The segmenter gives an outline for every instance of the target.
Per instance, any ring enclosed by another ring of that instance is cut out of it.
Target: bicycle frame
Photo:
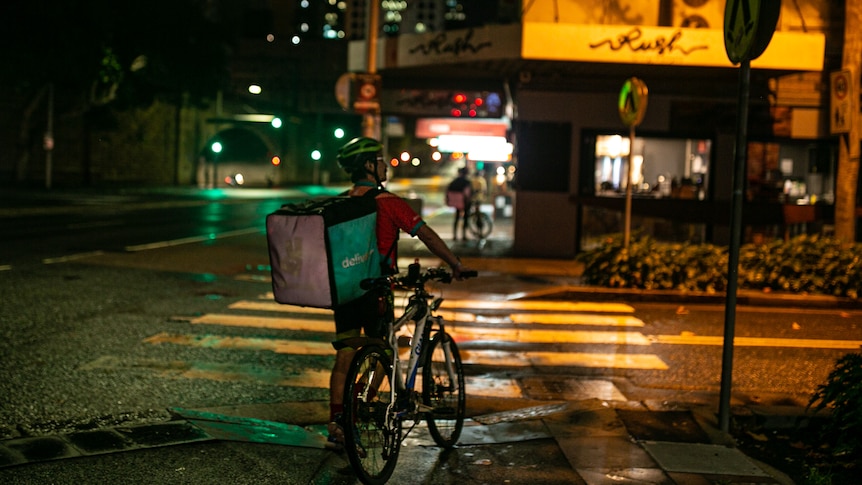
[[[443,301],[442,297],[435,298],[431,304],[427,300],[434,297],[423,289],[414,289],[414,293],[408,297],[408,303],[403,313],[390,327],[388,338],[389,347],[393,349],[391,382],[396,383],[397,388],[391,390],[392,394],[391,405],[401,404],[396,401],[396,392],[407,392],[411,399],[415,397],[416,378],[423,362],[423,349],[428,345],[435,322],[438,331],[444,331],[442,318],[433,314]],[[396,337],[397,332],[411,321],[415,322],[406,370],[402,372]],[[443,347],[447,362],[447,372],[454,381],[455,373],[451,363],[451,354],[447,342]],[[430,410],[423,405],[420,400],[415,399],[416,411],[423,412]],[[397,410],[399,419],[412,410],[410,409]]]

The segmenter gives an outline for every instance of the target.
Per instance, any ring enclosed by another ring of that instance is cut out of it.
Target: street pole
[[[626,192],[624,230],[624,247],[628,248],[630,243],[631,231],[632,205],[632,184],[635,132],[635,127],[633,123],[630,127],[629,140],[629,148]]]
[[[367,48],[367,73],[372,75],[377,73],[377,36],[379,28],[379,0],[369,0],[366,38]],[[376,139],[380,139],[380,114],[378,110],[370,110],[363,114],[363,135],[370,138]]]
[[[741,243],[742,215],[747,148],[747,130],[750,81],[750,60],[744,59],[739,70],[739,82],[737,128],[734,161],[731,224],[731,237],[728,261],[726,302],[719,410],[719,419],[720,429],[725,433],[729,432],[730,410],[730,400],[731,396],[736,304],[737,296],[739,255]]]
[[[53,159],[52,156],[54,145],[53,129],[54,95],[54,87],[53,83],[50,83],[48,89],[48,107],[46,132],[43,143],[46,154],[45,155],[45,187],[49,190],[52,186]]]

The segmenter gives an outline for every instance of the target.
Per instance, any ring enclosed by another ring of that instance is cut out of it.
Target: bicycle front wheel
[[[436,444],[442,447],[451,448],[456,444],[461,432],[466,411],[466,399],[463,366],[457,346],[449,334],[441,331],[436,334],[431,341],[423,371],[423,402],[432,409],[426,415],[429,431]]]
[[[481,211],[477,210],[467,218],[467,224],[468,228],[474,235],[480,239],[486,239],[491,234],[493,227],[493,221],[489,215]]]
[[[401,427],[400,420],[394,417],[390,404],[392,393],[391,377],[392,363],[384,348],[380,346],[368,346],[358,350],[349,369],[345,386],[344,401],[345,450],[352,468],[363,483],[373,485],[387,482],[395,468],[400,448],[401,438]]]

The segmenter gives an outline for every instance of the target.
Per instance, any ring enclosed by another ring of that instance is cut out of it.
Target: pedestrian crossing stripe
[[[263,369],[258,365],[250,364],[195,361],[164,361],[153,359],[127,359],[114,356],[102,356],[84,365],[83,370],[111,370],[124,369],[151,372],[165,378],[182,379],[202,379],[223,382],[254,382],[270,385],[328,390],[331,370],[305,369],[299,372],[294,372],[277,369]],[[465,376],[465,387],[467,396],[502,398],[524,398],[523,391],[515,379],[505,378],[493,378],[482,376]]]
[[[597,302],[580,302],[545,300],[453,300],[444,299],[442,307],[443,309],[490,310],[540,311],[555,312],[578,312],[601,313],[634,313],[634,308],[629,305],[619,303]]]
[[[611,313],[634,313],[634,308],[628,304],[608,302],[579,302],[548,300],[489,300],[443,299],[442,309],[459,309],[472,311],[479,310],[504,310],[527,311],[570,312]],[[257,309],[272,311],[295,311],[299,308],[306,308],[290,305],[286,305],[275,302],[272,292],[261,295]],[[332,310],[322,310],[330,313]]]
[[[538,366],[605,368],[651,370],[665,370],[669,368],[658,356],[650,354],[602,353],[572,352],[532,352],[464,349],[460,351],[463,362],[475,365],[523,367]]]
[[[457,342],[475,340],[512,341],[520,343],[573,343],[596,344],[631,345],[647,346],[651,343],[644,335],[638,332],[614,331],[579,331],[557,330],[540,330],[517,328],[502,328],[470,327],[449,323],[447,330]],[[201,316],[188,319],[191,324],[202,324],[317,332],[333,334],[334,330],[333,322],[305,319],[226,314],[206,314]]]
[[[444,309],[436,313],[446,321],[467,322],[511,323],[524,324],[583,325],[625,327],[641,327],[645,326],[643,321],[631,315],[618,315],[571,313],[511,313],[492,322],[490,318],[473,313],[448,311]],[[317,315],[332,315],[332,311],[330,310],[279,304],[271,302],[242,300],[229,305],[229,309]]]
[[[564,314],[560,313],[548,314],[528,314],[519,313],[510,315],[511,323],[524,324],[551,324],[574,325],[610,326],[619,327],[645,327],[644,322],[638,318],[626,315],[606,315],[584,314]]]
[[[464,364],[520,367],[529,366],[557,366],[602,367],[625,369],[637,369],[668,370],[667,366],[658,356],[647,354],[566,352],[506,351],[475,349],[475,343],[461,344],[460,353]],[[331,345],[316,341],[252,338],[244,337],[209,335],[204,336],[161,333],[145,339],[145,343],[156,344],[165,343],[197,347],[250,350],[266,350],[284,354],[334,356],[334,352]],[[409,348],[401,348],[399,354],[405,362],[408,357]]]
[[[252,364],[174,360],[168,361],[153,359],[129,359],[112,356],[102,356],[82,366],[83,370],[113,370],[120,369],[143,370],[154,373],[164,378],[202,379],[227,382],[242,381],[289,387],[296,387],[328,389],[331,370],[307,369],[297,372],[265,368],[258,364]]]
[[[170,344],[218,349],[261,350],[284,354],[303,355],[334,355],[335,351],[330,342],[302,340],[292,340],[265,338],[227,336],[208,334],[202,335],[174,334],[163,332],[144,339],[144,343],[155,344]]]

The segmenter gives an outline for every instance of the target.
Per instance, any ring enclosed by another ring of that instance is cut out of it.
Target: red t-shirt
[[[376,196],[378,210],[376,231],[378,248],[382,260],[394,270],[397,262],[397,245],[399,230],[404,231],[414,238],[425,221],[410,206],[407,202],[397,195],[384,191]],[[358,185],[350,190],[349,195],[354,196],[361,196],[374,187],[364,185]]]

